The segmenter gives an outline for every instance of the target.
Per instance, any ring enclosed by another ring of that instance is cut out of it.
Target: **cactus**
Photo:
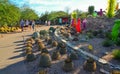
[[[73,60],[77,60],[78,59],[78,55],[76,53],[72,52],[70,55],[70,59]]]
[[[55,47],[58,45],[57,41],[53,41],[52,46]]]
[[[50,52],[46,49],[48,48],[43,48],[41,52],[42,53],[48,53]]]
[[[40,59],[39,66],[42,67],[50,67],[51,65],[51,58],[49,54],[43,53],[42,52]]]
[[[52,44],[52,39],[49,39],[47,43],[50,44]]]
[[[33,44],[34,43],[34,39],[33,38],[30,38],[26,39],[26,42],[32,43]]]
[[[96,70],[96,62],[91,58],[89,58],[86,62],[85,60],[84,66],[83,66],[85,70],[90,71],[91,72]]]
[[[27,53],[32,52],[32,48],[30,47],[26,47],[25,50],[26,50],[26,54],[29,54]]]
[[[35,60],[36,59],[34,54],[31,52],[29,52],[26,57],[27,62],[30,62]]]
[[[34,32],[32,36],[33,39],[40,38],[40,36],[39,32]]]
[[[52,54],[52,60],[56,60],[60,59],[61,55],[60,55],[59,51],[54,51]]]
[[[27,47],[31,47],[31,49],[33,45],[31,43],[27,43],[26,46]]]
[[[38,48],[40,50],[41,50],[46,47],[45,46],[43,43],[39,43]]]
[[[47,74],[47,71],[45,69],[43,69],[41,70],[36,74]]]
[[[67,72],[72,71],[74,69],[74,65],[71,59],[69,58],[67,58],[64,62],[63,66],[63,70]]]
[[[59,50],[60,54],[66,54],[67,53],[67,49],[65,48],[60,48]]]

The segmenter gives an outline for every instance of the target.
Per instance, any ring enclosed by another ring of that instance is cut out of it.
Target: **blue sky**
[[[101,7],[104,11],[105,10],[107,6],[107,1],[109,0],[8,0],[20,7],[24,5],[27,5],[31,8],[37,12],[37,14],[39,14],[40,16],[40,14],[45,12],[46,11],[50,12],[53,11],[57,11],[61,10],[65,11],[66,8],[69,8],[69,12],[71,12],[76,9],[82,10],[83,11],[87,11],[88,10],[88,6],[93,5],[95,6],[95,10],[97,10],[97,11],[101,9]]]

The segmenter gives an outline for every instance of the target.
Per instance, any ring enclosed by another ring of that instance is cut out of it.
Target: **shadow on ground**
[[[20,62],[15,63],[8,66],[2,69],[0,69],[0,74],[28,74],[27,71],[25,64],[24,66],[24,61],[20,61]]]

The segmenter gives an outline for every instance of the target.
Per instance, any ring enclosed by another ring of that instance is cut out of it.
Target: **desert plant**
[[[59,50],[60,54],[66,54],[67,53],[67,49],[66,48],[62,48],[62,46]]]
[[[120,60],[120,50],[118,49],[114,49],[112,52],[113,55],[115,59],[116,59]]]
[[[67,72],[72,71],[74,69],[74,65],[71,59],[69,58],[67,58],[64,62],[63,66],[63,70]]]
[[[48,35],[45,39],[45,40],[47,43],[50,38]]]
[[[45,69],[43,69],[41,70],[36,74],[47,74],[47,71]]]
[[[40,35],[45,36],[46,36],[48,32],[45,30],[40,30]]]
[[[38,43],[42,42],[42,40],[38,38],[36,39],[35,40],[35,44],[40,44]]]
[[[108,0],[108,4],[107,11],[107,16],[110,18],[114,16],[115,14],[115,12],[116,0]]]
[[[52,46],[55,47],[58,45],[57,41],[53,41]]]
[[[91,58],[90,58],[86,61],[85,62],[83,66],[84,69],[88,71],[95,71],[96,69],[96,62]]]
[[[27,62],[30,62],[35,60],[36,59],[34,54],[31,52],[29,52],[26,57]]]
[[[40,36],[39,32],[34,32],[32,36],[33,39],[40,38]]]
[[[104,41],[103,40],[102,44],[105,48],[106,47],[112,46],[113,42],[110,40],[108,39]]]
[[[48,48],[43,48],[41,52],[42,53],[48,53],[50,52],[46,49]]]
[[[50,31],[54,32],[55,30],[55,28],[54,27],[50,27],[49,30]]]
[[[94,11],[94,6],[89,6],[88,9],[89,14],[91,14],[92,15]]]
[[[112,36],[110,32],[105,32],[105,37],[108,39],[112,39],[112,37],[110,36]]]
[[[74,52],[73,51],[70,55],[70,59],[73,60],[77,60],[78,59],[78,55]]]
[[[98,31],[94,30],[96,31],[93,31],[93,36],[97,36],[98,35]]]
[[[40,62],[39,63],[40,67],[50,67],[51,65],[51,58],[49,54],[43,53],[42,53],[40,58]]]
[[[30,38],[26,39],[26,42],[31,42],[33,44],[34,43],[34,39],[33,38]]]
[[[52,39],[49,39],[47,43],[48,44],[52,44]]]
[[[41,50],[46,47],[45,46],[43,43],[39,43],[38,48],[40,50]]]
[[[30,43],[26,43],[26,47],[31,47],[31,49],[33,45]]]
[[[52,60],[56,60],[60,59],[61,55],[60,55],[59,51],[54,51],[52,54]]]
[[[120,74],[120,70],[112,70],[110,74]]]
[[[62,42],[58,42],[57,49],[62,48],[60,47],[64,48],[65,46],[66,45]]]
[[[27,55],[29,52],[32,52],[32,48],[30,47],[26,47],[25,50]]]

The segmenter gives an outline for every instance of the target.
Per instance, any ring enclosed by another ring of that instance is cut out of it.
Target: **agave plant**
[[[29,52],[26,57],[27,62],[30,62],[35,60],[36,59],[34,54],[31,52]]]
[[[56,60],[60,59],[61,55],[60,55],[59,51],[54,51],[52,54],[52,60]]]

